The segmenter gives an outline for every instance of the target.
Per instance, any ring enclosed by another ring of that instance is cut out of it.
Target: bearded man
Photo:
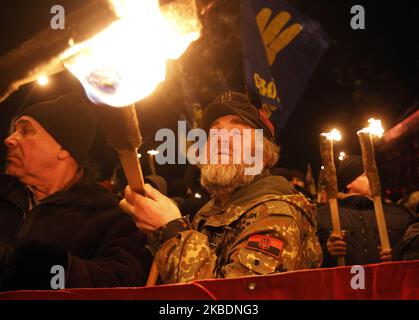
[[[202,128],[211,133],[206,144],[208,164],[200,164],[202,185],[214,196],[196,215],[191,224],[170,200],[148,185],[144,188],[148,197],[141,196],[126,187],[126,197],[121,204],[128,213],[132,215],[138,228],[144,232],[153,233],[149,245],[153,251],[160,275],[164,283],[176,283],[208,278],[226,278],[257,275],[263,275],[294,270],[319,267],[322,260],[321,248],[316,235],[316,213],[315,206],[301,194],[300,195],[284,177],[270,175],[269,168],[275,165],[279,157],[279,148],[275,143],[269,120],[261,116],[256,107],[251,104],[247,96],[234,92],[227,92],[219,97],[205,109],[202,121]],[[246,160],[246,145],[256,160],[252,168]],[[218,129],[225,129],[223,134],[215,135],[211,134]],[[258,166],[260,172],[251,172]],[[237,155],[242,161],[237,164]],[[237,137],[236,143],[231,143]]]

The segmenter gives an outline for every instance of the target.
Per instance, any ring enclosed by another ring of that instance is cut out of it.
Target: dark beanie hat
[[[244,94],[236,92],[226,92],[215,99],[204,111],[201,122],[201,128],[208,132],[213,122],[217,120],[218,118],[229,115],[237,115],[252,127],[258,129],[263,129],[263,135],[273,142],[274,138],[274,135],[272,123],[265,117],[258,110],[250,101],[248,97]]]
[[[339,191],[345,191],[347,185],[349,184],[364,173],[363,163],[361,157],[356,155],[349,155],[342,160],[338,166],[337,171],[337,175],[338,185]]]
[[[72,156],[80,165],[84,165],[94,137],[96,128],[96,117],[92,106],[82,95],[75,93],[70,93],[50,101],[42,102],[31,106],[22,111],[17,117],[28,116],[39,122],[42,126],[63,148],[69,152]]]

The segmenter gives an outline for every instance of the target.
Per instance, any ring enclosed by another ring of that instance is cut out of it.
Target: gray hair
[[[263,149],[264,168],[271,168],[275,166],[279,160],[280,152],[280,147],[276,144],[268,139],[268,138],[264,137],[263,144],[264,142]]]

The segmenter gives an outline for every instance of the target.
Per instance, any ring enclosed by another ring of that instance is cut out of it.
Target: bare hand
[[[378,248],[380,251],[379,259],[383,262],[388,262],[392,261],[392,249],[381,249],[381,246],[378,246]]]
[[[131,190],[129,186],[126,187],[125,192],[125,198],[120,203],[121,209],[132,216],[137,227],[141,231],[150,233],[171,221],[176,219],[181,218],[181,214],[177,206],[168,198],[148,184],[146,184],[145,189],[146,197],[140,195]]]
[[[330,255],[335,258],[339,257],[343,257],[346,255],[347,251],[346,243],[344,239],[343,235],[332,233],[329,237],[327,241],[327,249]]]

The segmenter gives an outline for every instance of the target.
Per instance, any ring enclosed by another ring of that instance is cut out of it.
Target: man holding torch
[[[145,236],[137,230],[129,217],[121,212],[112,194],[100,186],[86,165],[87,155],[93,140],[96,124],[95,114],[90,104],[78,94],[68,94],[57,99],[37,104],[23,110],[12,124],[12,132],[4,141],[8,149],[6,170],[7,174],[0,175],[0,290],[39,289],[57,289],[50,284],[58,269],[63,271],[59,288],[129,286],[137,286],[145,283],[150,261],[145,248]]]
[[[213,197],[196,215],[191,223],[184,217],[170,200],[148,185],[145,186],[146,198],[126,187],[126,198],[121,205],[132,215],[138,228],[153,235],[149,245],[153,250],[160,275],[164,283],[190,282],[196,279],[213,278],[225,278],[267,274],[302,269],[320,267],[322,255],[316,232],[316,210],[314,205],[301,194],[296,191],[288,181],[278,176],[271,176],[268,169],[276,164],[280,153],[273,139],[273,135],[263,118],[245,95],[234,92],[228,92],[218,98],[205,109],[201,125],[207,132],[211,129],[226,129],[230,132],[235,129],[240,133],[242,145],[246,145],[244,129],[252,130],[253,136],[251,145],[252,151],[263,146],[263,171],[256,175],[246,175],[246,166],[243,162],[236,164],[231,162],[238,151],[231,143],[232,137],[228,148],[215,154],[218,158],[226,154],[230,160],[228,164],[212,163],[200,164],[201,174],[201,182]],[[256,129],[263,129],[263,142],[259,145],[255,145],[254,133]],[[212,155],[212,148],[226,137],[221,136],[217,143],[207,142],[208,155]]]
[[[319,207],[318,216],[318,224],[319,238],[322,246],[324,257],[323,267],[336,267],[338,257],[344,257],[347,265],[361,265],[388,261],[392,261],[392,249],[381,249],[380,240],[368,178],[365,173],[361,157],[350,155],[341,161],[337,170],[338,187],[340,192],[338,196],[340,222],[342,234],[333,233],[329,206]],[[384,214],[386,222],[390,245],[393,249],[398,244],[406,228],[413,222],[414,218],[412,214],[400,206],[384,204]]]

